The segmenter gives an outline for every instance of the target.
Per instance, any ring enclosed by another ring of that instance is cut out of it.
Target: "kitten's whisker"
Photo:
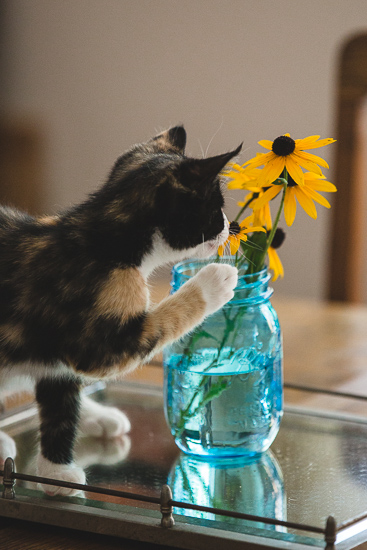
[[[204,150],[201,143],[199,139],[198,138],[198,142],[201,150],[202,156],[202,158],[205,158],[205,155]]]
[[[205,153],[205,158],[207,157],[208,151],[211,144],[213,140],[218,133],[222,128],[224,122],[224,118],[222,115],[222,120],[220,125],[219,127],[214,134],[210,140],[206,150]]]
[[[247,244],[248,246],[254,249],[261,251],[263,250],[263,248],[249,240],[248,239]]]

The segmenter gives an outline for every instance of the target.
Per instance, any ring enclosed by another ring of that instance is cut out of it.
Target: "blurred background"
[[[225,152],[244,142],[240,160],[241,164],[263,149],[256,142],[289,132],[294,139],[316,134],[335,138],[338,63],[342,46],[353,36],[367,30],[367,6],[365,0],[308,0],[304,2],[292,0],[153,0],[0,0],[0,100],[1,106],[0,159],[4,168],[0,178],[0,201],[18,205],[32,212],[53,213],[81,200],[103,182],[117,156],[135,142],[143,141],[171,125],[183,122],[188,134],[187,154],[201,156]],[[274,284],[277,294],[318,299],[325,297],[326,269],[331,228],[329,211],[318,205],[318,220],[311,220],[300,207],[280,253],[285,269],[285,279]],[[330,169],[324,173],[333,182],[334,144],[314,152],[329,161]],[[236,202],[243,199],[242,191],[227,193],[226,209],[229,219],[237,212]]]

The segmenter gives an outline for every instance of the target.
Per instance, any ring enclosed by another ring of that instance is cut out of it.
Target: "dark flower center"
[[[231,223],[230,221],[229,233],[233,235],[239,234],[241,229],[240,226],[237,221],[232,221]]]
[[[295,142],[291,137],[282,135],[276,138],[273,142],[272,147],[272,151],[278,156],[287,156],[293,153],[295,149]]]
[[[276,249],[280,247],[283,243],[285,239],[286,234],[285,233],[281,228],[277,228],[275,232],[271,246],[272,248]],[[266,233],[270,234],[270,230]]]

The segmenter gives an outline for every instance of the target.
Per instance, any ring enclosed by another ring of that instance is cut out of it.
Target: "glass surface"
[[[179,452],[167,426],[163,411],[163,397],[161,388],[129,383],[108,386],[94,395],[98,401],[117,406],[126,412],[132,423],[131,435],[110,442],[102,439],[79,438],[76,450],[76,462],[86,469],[88,484],[159,497],[162,484],[170,482],[175,499],[205,505],[323,527],[328,516],[333,515],[339,524],[367,511],[367,423],[363,421],[306,414],[286,409],[279,433],[269,452],[258,461],[230,460],[217,464],[191,458]],[[312,546],[324,546],[322,536],[288,530],[284,528],[198,512],[175,510],[177,521],[198,522],[218,528],[245,533],[254,533],[269,537],[306,543]],[[18,472],[35,474],[34,460],[37,450],[37,420],[32,416],[17,423],[11,419],[3,419],[0,427],[15,439],[17,446],[16,468]],[[157,509],[157,506],[100,495],[84,493],[85,505],[99,506],[97,501]],[[35,485],[18,481],[16,490],[35,489]],[[49,498],[36,491],[40,498]]]
[[[249,457],[258,455],[268,449],[278,432],[283,409],[282,364],[282,339],[277,315],[269,301],[272,291],[268,286],[270,276],[266,269],[252,275],[243,275],[240,267],[238,282],[233,298],[218,311],[211,315],[192,332],[166,348],[163,353],[165,388],[165,408],[167,420],[178,447],[186,453],[219,459],[225,457],[245,456]],[[176,291],[205,265],[206,261],[188,261],[177,264],[172,271],[172,292]]]

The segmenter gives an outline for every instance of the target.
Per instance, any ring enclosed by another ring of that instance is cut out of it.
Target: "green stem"
[[[237,215],[234,221],[238,222],[238,221],[242,214],[245,210],[250,204],[254,199],[252,198],[250,198],[244,205],[240,210]]]
[[[282,181],[283,191],[281,200],[274,223],[271,230],[266,242],[266,245],[257,265],[259,271],[263,266],[267,252],[272,243],[275,234],[280,218],[284,205],[286,193],[288,182],[288,174],[286,168],[284,168],[283,178],[278,178],[278,181]]]
[[[202,379],[197,387],[189,403],[183,411],[181,411],[179,421],[177,425],[176,437],[179,437],[183,431],[187,420],[191,419],[201,407],[202,403],[200,403],[192,413],[191,409],[196,397],[201,389],[205,384],[206,380],[204,375]],[[223,337],[218,347],[218,352],[217,357],[213,359],[211,363],[203,370],[202,374],[203,374],[213,368],[218,359],[227,340],[232,331],[230,325],[233,321],[226,314],[224,309],[223,313],[226,320],[226,326]],[[225,386],[221,388],[221,394],[227,386]],[[206,395],[204,395],[203,400],[206,400]],[[220,380],[221,382],[222,378],[221,376]],[[218,394],[214,395],[218,397]],[[236,316],[237,318],[238,312]]]

